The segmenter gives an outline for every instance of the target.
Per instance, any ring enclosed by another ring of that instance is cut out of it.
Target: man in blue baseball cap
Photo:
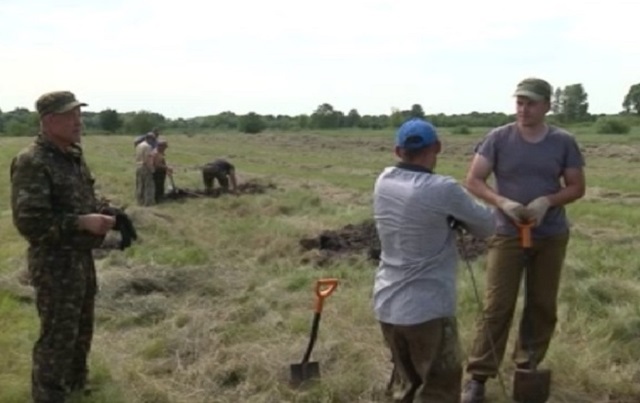
[[[391,351],[395,368],[400,379],[399,386],[393,396],[400,402],[424,402],[457,403],[460,399],[462,376],[462,366],[456,318],[456,274],[457,262],[456,235],[451,225],[456,222],[477,238],[486,238],[493,233],[493,220],[492,209],[475,201],[452,177],[436,174],[434,170],[442,147],[434,126],[425,120],[414,118],[405,122],[396,132],[395,153],[400,161],[394,166],[386,167],[378,177],[374,189],[374,217],[381,246],[380,262],[376,272],[373,290],[373,307],[376,318],[380,323],[384,338]]]

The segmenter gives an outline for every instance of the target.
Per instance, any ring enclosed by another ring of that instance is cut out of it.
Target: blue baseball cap
[[[431,123],[419,118],[412,118],[401,125],[396,134],[396,146],[405,149],[418,149],[432,145],[438,140],[435,127]]]

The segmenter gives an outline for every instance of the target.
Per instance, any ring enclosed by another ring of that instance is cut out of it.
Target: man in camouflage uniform
[[[404,123],[397,132],[395,151],[400,160],[397,165],[385,168],[376,181],[374,189],[374,217],[381,244],[381,254],[373,289],[373,308],[384,338],[391,351],[400,386],[394,395],[395,401],[403,403],[458,403],[460,398],[462,367],[456,316],[456,276],[457,262],[456,235],[452,228],[452,223],[458,223],[476,237],[487,238],[493,231],[492,210],[473,200],[453,178],[437,174],[433,171],[441,148],[435,128],[430,123],[420,119],[411,119]]]
[[[223,159],[218,159],[210,163],[207,163],[202,169],[202,176],[206,194],[213,191],[214,180],[217,180],[223,193],[230,192],[237,195],[237,182],[234,165]],[[231,189],[229,189],[229,182],[231,182]]]
[[[32,393],[34,403],[62,403],[71,391],[85,389],[87,378],[87,358],[91,345],[94,322],[94,301],[97,288],[92,249],[100,245],[106,233],[114,227],[115,218],[101,213],[94,191],[94,180],[84,160],[80,143],[82,127],[80,107],[87,105],[77,101],[73,93],[65,91],[45,93],[35,102],[40,118],[40,132],[34,142],[19,153],[11,162],[11,198],[14,226],[28,242],[28,267],[36,294],[36,305],[40,320],[40,333],[33,350]]]

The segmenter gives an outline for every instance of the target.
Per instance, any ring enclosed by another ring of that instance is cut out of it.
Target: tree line
[[[397,127],[409,117],[427,118],[438,127],[454,128],[454,132],[464,134],[471,127],[488,127],[506,124],[514,119],[514,115],[495,112],[473,112],[465,114],[426,114],[420,104],[414,104],[407,109],[392,108],[390,114],[370,115],[362,115],[354,108],[345,113],[335,109],[330,103],[322,103],[312,113],[292,116],[286,115],[260,115],[254,112],[241,115],[228,111],[213,115],[202,116],[186,119],[182,118],[170,119],[159,113],[148,111],[127,112],[121,113],[114,109],[108,109],[98,112],[83,111],[83,121],[87,130],[118,134],[145,133],[153,128],[188,133],[210,130],[237,130],[247,133],[256,133],[267,130],[336,129],[342,128],[385,129]],[[550,121],[559,124],[569,124],[597,121],[603,132],[628,132],[628,124],[623,121],[614,119],[610,116],[589,113],[588,95],[583,85],[579,83],[556,88],[551,101]],[[33,135],[38,127],[38,114],[25,108],[17,108],[9,112],[0,112],[0,135],[21,136]],[[640,116],[640,83],[631,86],[622,103],[623,108],[618,116],[631,115]]]

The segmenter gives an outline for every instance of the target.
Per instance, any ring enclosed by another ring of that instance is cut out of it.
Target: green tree
[[[562,110],[562,104],[563,92],[561,88],[562,87],[557,87],[554,92],[551,105],[551,110],[554,115],[558,115],[561,114]]]
[[[630,113],[632,112],[640,115],[640,82],[631,86],[627,94],[624,99],[623,103],[623,107],[626,113]]]
[[[254,134],[262,132],[265,129],[266,125],[264,121],[261,116],[253,112],[249,112],[249,113],[240,117],[238,123],[240,131],[245,133]]]
[[[322,103],[324,104],[319,105],[311,116],[311,123],[312,127],[323,129],[337,128],[339,126],[342,113],[338,112],[334,110],[333,106],[327,103]]]
[[[356,109],[351,109],[348,113],[345,119],[344,125],[347,127],[358,127],[362,118]]]
[[[410,111],[410,116],[424,119],[425,118],[425,114],[423,109],[421,105],[419,104],[413,104]]]
[[[10,120],[6,127],[6,135],[11,136],[28,136],[33,134],[32,130],[28,124],[17,120]]]
[[[301,129],[305,129],[309,127],[310,125],[310,120],[311,122],[310,116],[305,114],[302,114],[297,116],[293,119],[297,122],[298,127]]]
[[[164,124],[166,119],[163,115],[157,113],[146,111],[142,111],[133,113],[126,117],[124,126],[127,131],[130,132],[139,134],[148,132]]]
[[[6,135],[13,136],[31,135],[37,133],[39,126],[39,116],[36,112],[32,112],[25,108],[18,107],[11,111],[2,113],[1,119],[3,127],[3,131]]]
[[[561,106],[561,115],[563,120],[569,122],[577,122],[586,120],[589,118],[588,109],[589,105],[587,100],[588,94],[586,93],[582,84],[579,83],[566,86],[562,91]]]
[[[627,123],[620,119],[605,116],[600,118],[596,122],[596,132],[600,134],[627,134],[632,129]]]
[[[117,111],[112,109],[107,109],[100,112],[98,117],[99,121],[100,128],[111,133],[113,133],[122,127],[123,123]]]
[[[220,129],[227,130],[236,129],[238,126],[238,116],[233,112],[229,111],[225,111],[215,116],[214,121],[214,127]]]
[[[392,127],[397,128],[401,126],[402,124],[406,119],[405,114],[400,109],[396,108],[392,108],[392,109],[390,117],[390,122],[392,126]]]

